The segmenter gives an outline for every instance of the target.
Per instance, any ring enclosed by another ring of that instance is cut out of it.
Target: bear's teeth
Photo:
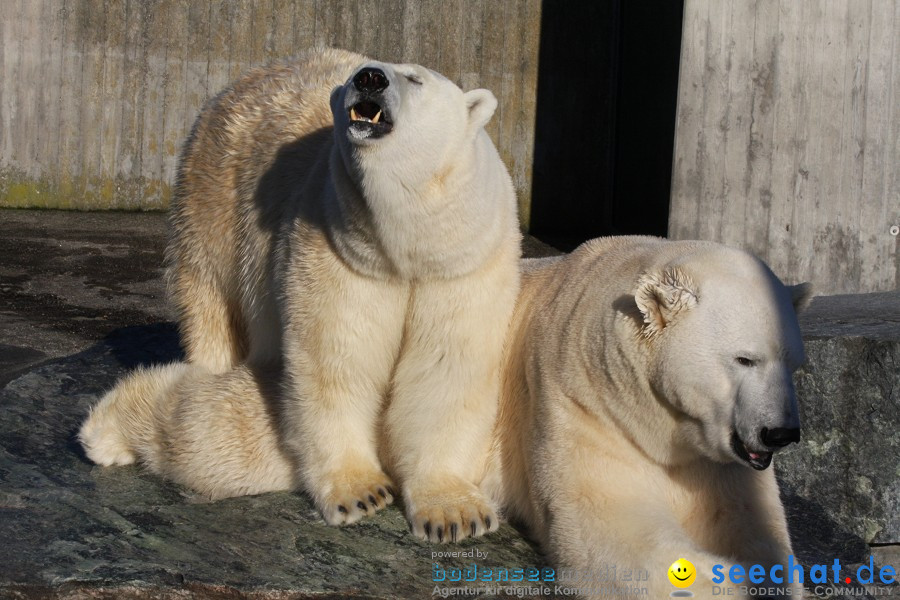
[[[378,113],[372,118],[371,122],[374,124],[379,122],[382,113],[379,110]]]
[[[355,108],[351,107],[350,112],[350,116],[351,120],[356,121],[354,120],[359,120],[359,118],[355,110]]]

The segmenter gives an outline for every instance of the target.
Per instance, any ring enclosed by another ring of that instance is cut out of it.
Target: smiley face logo
[[[689,587],[696,580],[696,570],[693,564],[684,558],[680,558],[669,567],[668,574],[669,581],[676,587],[683,588]]]

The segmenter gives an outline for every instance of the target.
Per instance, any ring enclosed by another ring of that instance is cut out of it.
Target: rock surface
[[[894,341],[856,337],[808,338],[805,343],[809,364],[797,375],[796,382],[800,399],[804,438],[800,445],[780,458],[779,467],[783,473],[783,491],[807,499],[824,515],[867,543],[900,543],[900,338]]]
[[[514,568],[543,565],[537,549],[509,524],[485,540],[437,548],[412,539],[399,509],[392,508],[358,525],[339,529],[326,527],[303,495],[283,493],[205,503],[138,467],[102,469],[87,462],[74,436],[89,405],[120,376],[139,364],[170,361],[180,356],[176,331],[164,303],[160,264],[166,226],[162,215],[86,214],[0,211],[0,388],[0,453],[0,598],[428,598],[433,594],[433,562],[447,569],[471,565]],[[898,531],[900,355],[900,293],[816,299],[803,320],[809,363],[796,377],[804,422],[804,441],[776,459],[797,555],[806,563],[862,563],[874,550],[877,564],[897,564]],[[484,557],[436,558],[432,551],[480,551]],[[529,239],[530,254],[549,251]]]
[[[16,379],[0,393],[0,436],[3,452],[0,462],[0,539],[4,539],[8,553],[0,569],[0,596],[11,588],[34,595],[68,587],[114,589],[122,585],[161,590],[185,588],[223,597],[230,591],[271,591],[367,598],[418,598],[432,595],[432,550],[443,550],[412,539],[400,510],[394,508],[352,527],[327,528],[304,495],[284,493],[203,503],[139,467],[99,469],[85,458],[73,436],[91,403],[133,365],[169,360],[178,356],[177,334],[170,324],[128,329],[76,355],[39,367]],[[461,544],[459,548],[489,553],[483,564],[518,566],[541,566],[538,552],[508,525],[486,542]],[[445,566],[468,564],[464,559],[438,561]]]
[[[166,240],[167,222],[162,213],[84,213],[53,211],[6,210],[0,210],[0,370],[0,387],[32,366],[52,358],[70,355],[87,348],[118,328],[173,320],[166,303],[162,255]]]
[[[795,521],[809,522],[807,544],[825,553],[857,559],[868,555],[867,544],[900,544],[900,291],[886,293],[816,298],[801,318],[808,361],[795,377],[800,404],[803,438],[800,444],[785,451],[777,460],[783,495]]]

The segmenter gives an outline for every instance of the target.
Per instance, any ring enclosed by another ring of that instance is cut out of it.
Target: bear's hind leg
[[[213,264],[189,264],[186,259],[175,262],[170,271],[169,289],[178,315],[179,330],[187,362],[201,366],[213,372],[225,372],[238,365],[247,355],[246,325],[242,316],[239,297],[235,294],[229,294],[224,285],[213,272]]]
[[[181,378],[187,367],[184,363],[173,363],[169,365],[138,369],[123,379],[94,406],[80,429],[78,436],[88,458],[101,466],[128,465],[139,459],[153,463],[158,462],[160,452],[157,441],[157,432],[167,408],[163,403],[169,389]]]

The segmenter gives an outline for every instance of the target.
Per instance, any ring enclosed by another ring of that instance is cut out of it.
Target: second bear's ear
[[[485,126],[492,116],[496,108],[498,103],[495,97],[489,90],[483,89],[477,89],[464,93],[464,99],[468,110],[469,120],[469,124],[472,130],[477,130]]]
[[[660,273],[649,273],[640,277],[635,295],[635,301],[643,317],[644,323],[643,333],[647,337],[652,337],[659,333],[681,313],[696,306],[698,299],[695,286],[691,279],[682,271],[676,268],[672,268]]]
[[[812,299],[813,295],[813,285],[807,282],[791,286],[788,286],[795,312],[799,314],[802,311],[808,306]]]

